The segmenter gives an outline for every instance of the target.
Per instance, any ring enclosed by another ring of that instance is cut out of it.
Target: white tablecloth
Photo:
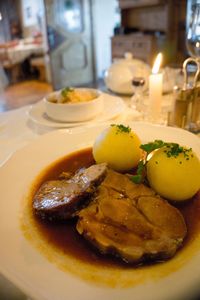
[[[24,146],[29,142],[36,138],[40,135],[44,134],[52,130],[56,130],[56,129],[43,126],[37,124],[31,121],[28,116],[28,112],[31,106],[26,106],[19,109],[14,110],[2,113],[0,113],[0,150],[1,148],[0,155],[0,166],[6,160],[8,159],[10,155],[18,149]],[[119,116],[117,120],[122,121],[126,119],[126,112],[123,116]]]
[[[0,155],[0,164],[12,153],[29,142],[31,140],[37,137],[37,133],[36,133],[32,130],[28,124],[28,119],[27,112],[29,108],[29,106],[27,106],[22,108],[3,113],[0,114],[0,150],[1,148]]]
[[[43,45],[41,44],[19,44],[19,45],[12,47],[8,48],[7,50],[7,54],[8,58],[12,64],[16,64],[21,62],[23,61],[31,55],[34,54],[44,54],[45,50]]]

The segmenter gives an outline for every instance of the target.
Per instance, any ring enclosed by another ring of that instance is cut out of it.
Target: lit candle
[[[163,77],[162,73],[159,73],[159,69],[161,64],[162,59],[162,55],[160,52],[157,56],[152,69],[152,73],[149,78],[149,116],[151,121],[154,122],[159,122],[161,113],[162,95],[162,87]]]

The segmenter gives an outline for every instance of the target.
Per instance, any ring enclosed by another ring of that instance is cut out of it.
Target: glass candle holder
[[[144,104],[143,97],[144,91],[145,79],[141,77],[134,77],[132,81],[133,92],[134,92],[133,96],[131,98],[130,104],[131,108],[132,108],[142,113],[142,112],[144,108]]]

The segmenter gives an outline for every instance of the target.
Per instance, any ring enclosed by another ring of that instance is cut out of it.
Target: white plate
[[[45,112],[45,107],[43,101],[41,101],[36,104],[32,106],[28,113],[31,120],[40,125],[56,128],[69,128],[94,123],[104,122],[111,119],[115,118],[120,115],[124,111],[125,107],[124,101],[119,97],[114,96],[104,93],[103,96],[104,104],[104,108],[102,112],[103,113],[101,113],[91,120],[86,122],[58,122],[53,120],[49,118]]]
[[[44,300],[103,300],[161,300],[168,299],[173,300],[190,298],[193,291],[199,285],[200,271],[200,235],[172,259],[167,262],[143,268],[121,270],[98,269],[92,266],[86,266],[68,258],[65,267],[70,270],[64,272],[54,263],[49,261],[30,240],[25,238],[24,233],[21,229],[21,213],[27,200],[26,197],[30,190],[31,184],[44,168],[59,158],[71,152],[91,145],[97,135],[106,125],[102,124],[95,127],[67,129],[51,132],[39,138],[14,154],[0,169],[0,189],[1,193],[0,206],[0,271],[33,299]],[[144,143],[157,138],[175,142],[192,147],[200,158],[200,139],[192,134],[183,130],[135,122],[129,124],[139,135]],[[97,284],[90,282],[103,275],[103,279],[110,278],[111,283],[118,282],[113,288],[108,285]],[[49,259],[55,261],[60,259],[56,252],[53,257],[49,254]],[[90,272],[86,281],[80,274]],[[49,249],[48,245],[43,242],[40,246]],[[32,235],[33,240],[37,243],[37,239]]]

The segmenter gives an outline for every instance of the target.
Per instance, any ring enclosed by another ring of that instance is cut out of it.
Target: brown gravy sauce
[[[32,209],[33,217],[35,221],[37,228],[45,241],[50,245],[52,245],[64,254],[72,257],[78,260],[91,265],[122,268],[133,268],[133,266],[128,265],[115,258],[108,256],[104,256],[100,254],[93,248],[90,245],[83,237],[78,234],[75,227],[76,225],[76,220],[72,220],[61,223],[52,223],[41,220],[35,216]],[[34,191],[38,189],[45,180],[56,179],[62,171],[69,171],[73,172],[82,167],[87,167],[93,164],[94,162],[92,154],[92,149],[88,148],[75,152],[52,165],[43,173],[34,185]],[[191,200],[176,207],[180,210],[184,217],[187,225],[188,232],[182,248],[185,248],[195,237],[200,231],[200,193]],[[33,200],[34,192],[31,196]]]

